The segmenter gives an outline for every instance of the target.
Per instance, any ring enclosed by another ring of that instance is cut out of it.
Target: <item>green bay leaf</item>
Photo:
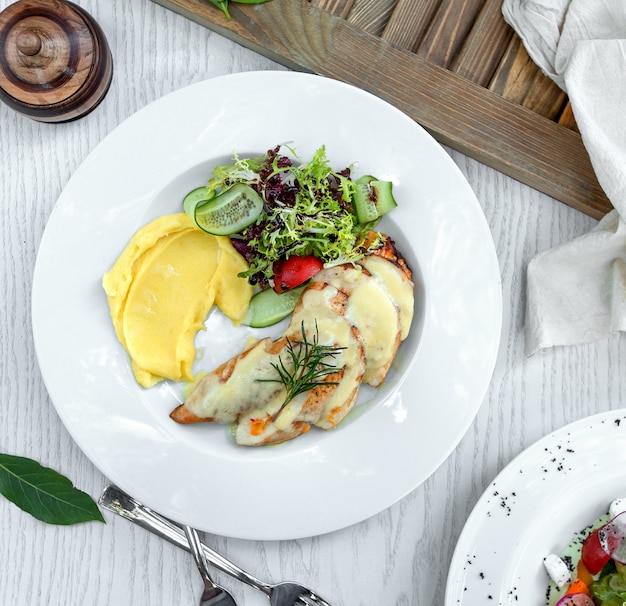
[[[52,469],[44,467],[37,462],[28,458],[0,453],[0,493],[20,508],[37,519],[50,524],[67,525],[90,521],[105,521],[98,507],[90,496],[74,487],[70,480]]]

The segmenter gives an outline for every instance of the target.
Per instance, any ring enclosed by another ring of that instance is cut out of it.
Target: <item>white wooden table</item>
[[[588,346],[554,350],[528,359],[524,355],[525,266],[536,253],[589,231],[595,221],[463,155],[449,151],[478,196],[493,235],[503,279],[503,329],[500,352],[489,391],[475,421],[455,451],[425,483],[391,508],[353,527],[312,539],[278,542],[253,542],[206,535],[210,545],[259,577],[270,580],[296,579],[316,589],[336,606],[442,605],[449,562],[466,518],[488,484],[511,459],[542,436],[567,423],[597,412],[626,407],[626,391],[622,379],[626,370],[626,340],[621,336]],[[197,81],[232,72],[284,68],[147,0],[80,0],[80,5],[93,15],[105,31],[114,55],[114,80],[105,101],[91,115],[70,124],[46,125],[25,118],[0,105],[0,292],[0,386],[0,452],[31,457],[67,475],[76,486],[97,498],[107,481],[75,445],[56,414],[39,373],[33,345],[30,312],[32,279],[38,245],[49,215],[67,180],[90,151],[117,125],[143,106],[171,91]],[[196,603],[200,584],[191,556],[121,519],[105,513],[107,524],[93,523],[58,528],[40,523],[0,496],[0,604],[4,606],[186,605]],[[244,605],[266,604],[264,597],[218,573],[217,577]],[[3,9],[10,1],[0,0]]]

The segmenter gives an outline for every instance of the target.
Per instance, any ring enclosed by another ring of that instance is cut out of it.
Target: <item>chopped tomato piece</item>
[[[587,584],[580,579],[578,579],[572,583],[568,589],[565,595],[569,595],[582,593],[590,595],[590,593]]]
[[[617,515],[612,519],[603,527],[599,530],[599,536],[600,542],[604,550],[609,553],[614,560],[623,564],[626,563],[626,510]]]
[[[293,256],[275,264],[274,271],[274,290],[280,294],[304,283],[317,273],[323,268],[323,262],[314,256],[310,255],[308,256]]]
[[[250,433],[254,436],[258,436],[262,434],[266,430],[267,426],[271,419],[269,414],[262,418],[250,418],[251,424]]]
[[[599,573],[611,558],[611,555],[604,550],[601,542],[599,532],[602,529],[596,529],[586,538],[582,546],[581,557],[586,568],[592,576]]]
[[[340,411],[341,413],[342,407],[340,406],[333,408],[329,414],[328,419],[329,423],[334,427],[338,424],[335,421],[335,417]]]

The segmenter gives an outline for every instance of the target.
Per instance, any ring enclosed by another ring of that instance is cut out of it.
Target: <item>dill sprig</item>
[[[288,358],[294,366],[291,370],[285,363],[280,355],[278,363],[271,364],[278,374],[278,379],[256,379],[262,382],[276,382],[281,383],[285,386],[286,392],[285,400],[274,416],[275,417],[298,395],[322,385],[338,385],[337,381],[325,381],[326,377],[340,370],[334,363],[336,356],[346,348],[320,344],[317,322],[315,324],[315,332],[311,342],[307,337],[303,321],[301,327],[302,339],[292,339],[286,337]]]

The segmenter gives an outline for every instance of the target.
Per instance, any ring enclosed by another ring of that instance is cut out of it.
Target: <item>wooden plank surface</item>
[[[325,10],[332,14],[341,18],[347,18],[349,12],[353,5],[355,0],[312,0],[312,4],[323,10]]]
[[[347,16],[347,21],[356,27],[375,36],[379,36],[383,31],[388,20],[394,9],[397,0],[354,0],[354,3]]]
[[[501,15],[501,0],[486,0],[462,46],[450,69],[458,75],[482,86],[487,86],[493,77],[513,36],[513,30],[504,20]],[[485,40],[490,40],[489,44],[485,45]]]
[[[227,20],[221,12],[204,0],[154,0],[160,4],[293,69],[311,72],[353,84],[382,98],[400,109],[425,128],[438,140],[595,218],[600,218],[612,208],[597,181],[579,133],[537,112],[543,110],[558,116],[566,104],[564,94],[545,85],[545,78],[527,59],[512,37],[507,43],[509,70],[499,69],[488,88],[472,82],[419,54],[396,45],[378,34],[390,33],[394,12],[413,6],[409,0],[369,0],[386,13],[387,25],[366,9],[368,0],[318,0],[320,7],[307,0],[277,0],[261,5],[231,4],[232,20]],[[409,41],[418,50],[431,43],[433,51],[426,54],[447,65],[461,55],[462,40],[472,33],[466,24],[479,20],[484,1],[472,0],[465,9],[473,14],[456,30],[442,20],[457,0],[438,3],[423,39]],[[435,50],[434,42],[444,30],[454,37],[455,52]],[[504,98],[511,90],[515,93],[511,98]]]
[[[542,73],[539,67],[533,62],[519,38],[515,35],[510,41],[502,60],[492,80],[488,85],[489,90],[498,94],[512,102],[521,105],[546,118],[553,119],[560,114],[567,101],[564,93],[555,83]]]
[[[484,0],[444,0],[439,7],[439,9],[434,17],[424,38],[416,50],[417,54],[435,65],[446,68],[450,66],[463,44],[465,39],[482,7]]]
[[[399,47],[412,52],[417,49],[437,9],[437,4],[433,2],[425,2],[421,0],[398,0],[382,35],[383,38]]]

